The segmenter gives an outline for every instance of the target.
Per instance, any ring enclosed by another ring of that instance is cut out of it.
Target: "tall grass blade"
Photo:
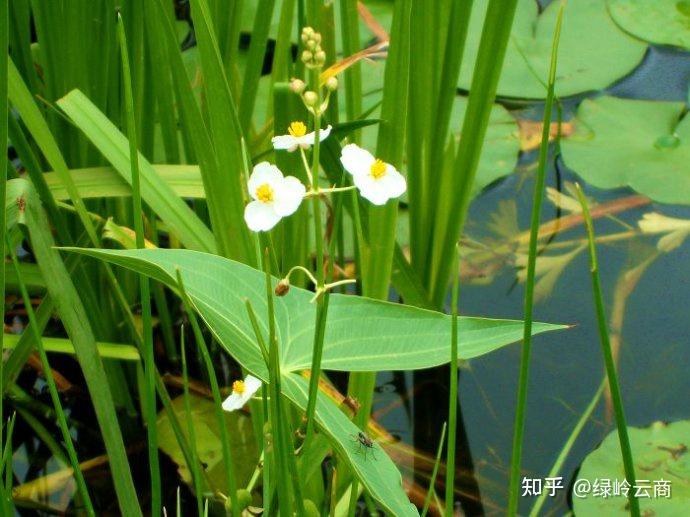
[[[49,226],[35,191],[29,182],[19,179],[8,183],[8,204],[22,208],[20,222],[28,231],[34,254],[44,276],[51,279],[48,290],[77,354],[77,358],[82,369],[110,461],[111,472],[122,514],[128,517],[142,515],[135,490],[109,383],[106,377],[102,360],[98,353],[95,338],[86,312],[68,271],[54,247],[55,245]],[[23,200],[19,207],[16,200]]]
[[[87,515],[96,516],[93,506],[79,462],[57,389],[56,385],[41,337],[38,333],[38,325],[36,321],[31,300],[22,278],[16,254],[11,249],[10,254],[18,280],[21,294],[34,335],[37,344],[37,348],[51,398],[57,417],[58,424],[63,438],[63,442],[66,449],[80,495]],[[4,241],[11,247],[7,233]]]
[[[470,200],[471,192],[498,83],[516,9],[517,0],[491,0],[488,6],[472,81],[468,104],[462,127],[460,140],[448,192],[453,192],[452,196],[443,197],[437,209],[431,258],[433,268],[429,283],[432,303],[437,307],[441,305],[446,295],[453,259],[453,246],[462,232]]]
[[[565,3],[562,3],[558,15],[553,37],[549,75],[547,85],[547,96],[544,107],[543,126],[539,151],[539,158],[534,188],[526,284],[525,288],[524,311],[524,329],[517,398],[511,461],[508,514],[512,516],[518,514],[518,501],[520,485],[520,477],[528,382],[533,317],[534,291],[538,239],[549,146],[549,135],[552,111],[555,95],[555,86],[558,57],[558,50]]]
[[[442,452],[446,434],[446,423],[444,422],[439,440],[439,443],[431,476],[429,480],[429,489],[425,498],[421,514],[421,517],[425,517],[430,507],[431,500],[435,493],[435,483],[441,461]]]
[[[144,345],[143,355],[146,385],[144,391],[145,420],[147,427],[147,437],[148,455],[151,483],[151,514],[158,515],[161,511],[161,479],[158,455],[156,390],[155,385],[155,360],[153,340],[150,287],[149,278],[139,274],[140,299],[142,314],[142,330]],[[118,12],[117,31],[120,49],[127,132],[129,146],[130,172],[136,245],[137,249],[144,249],[145,243],[141,190],[138,143],[129,57],[126,34],[122,18]]]
[[[248,263],[256,263],[253,244],[243,218],[244,206],[244,183],[242,153],[243,132],[238,118],[236,102],[230,89],[215,35],[209,7],[206,0],[191,0],[192,14],[199,51],[203,80],[204,96],[210,124],[210,133],[217,159],[217,168],[215,172],[218,176],[216,183],[221,188],[224,213],[223,221],[228,224],[215,230],[223,236],[223,246],[217,251],[224,256]]]
[[[455,249],[454,274],[451,298],[452,324],[451,329],[451,346],[449,390],[448,439],[446,466],[445,500],[446,510],[445,515],[451,517],[454,513],[455,475],[455,465],[457,422],[458,392],[458,311],[459,285],[459,250],[457,245]]]
[[[580,186],[576,184],[577,195],[582,208],[588,238],[591,263],[590,271],[598,324],[598,328],[611,397],[614,409],[626,480],[632,488],[636,484],[635,471],[622,398],[617,372],[610,341],[599,273],[593,224],[587,201]],[[634,490],[629,490],[628,495],[630,514],[634,517],[640,517],[640,510],[639,503]]]

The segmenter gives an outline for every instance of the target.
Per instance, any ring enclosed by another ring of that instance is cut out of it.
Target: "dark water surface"
[[[605,376],[590,282],[589,257],[585,250],[567,266],[549,297],[535,305],[535,320],[572,324],[573,328],[536,337],[533,341],[522,473],[529,477],[545,477],[586,406],[591,400]],[[689,338],[690,241],[662,256],[649,267],[626,302],[619,368],[628,425],[644,427],[655,421],[672,421],[690,418]],[[459,397],[481,503],[462,506],[468,514],[503,514],[506,508],[514,416],[521,347],[516,344],[472,361],[467,368],[460,369]],[[604,93],[625,98],[686,101],[690,74],[690,53],[658,47],[650,49],[639,69]],[[520,231],[529,230],[536,152],[522,156],[517,173],[488,189],[473,204],[465,233],[475,239],[491,236],[487,223],[501,201],[516,201]],[[442,380],[430,386],[419,386],[411,401],[414,415],[427,415],[428,421],[413,420],[403,404],[386,413],[381,420],[390,430],[427,451],[435,450],[441,426],[448,414],[444,403],[447,381]],[[516,268],[508,264],[499,270],[488,285],[462,284],[459,309],[463,314],[505,318],[523,318],[524,285],[516,283]],[[614,288],[622,271],[655,246],[659,236],[642,236],[598,246],[599,262],[607,312],[610,317]],[[560,473],[567,488],[582,461],[616,425],[601,401],[576,442]],[[376,403],[379,408],[389,407],[402,392],[412,391],[413,374],[405,375],[406,383],[396,382],[390,373],[379,376],[381,389]],[[635,228],[644,213],[656,211],[673,217],[690,218],[690,207],[653,204],[624,212],[617,217]],[[547,176],[547,184],[555,188],[569,180],[583,182],[558,159],[558,168],[553,161]],[[586,194],[599,203],[636,194],[628,189],[602,191],[585,186]],[[557,498],[548,500],[541,513],[564,514],[569,508],[566,489]],[[595,220],[595,230],[598,236],[622,231],[623,227],[609,219]],[[551,248],[560,242],[585,237],[583,226],[559,234],[550,244]],[[542,222],[558,216],[553,205],[545,200]],[[541,119],[539,106],[527,109],[527,117]],[[528,513],[534,501],[522,500],[521,513]],[[566,102],[566,112],[575,110],[578,102]]]

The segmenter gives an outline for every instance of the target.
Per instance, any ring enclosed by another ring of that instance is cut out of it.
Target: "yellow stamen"
[[[240,380],[238,380],[233,382],[232,389],[233,393],[237,393],[235,394],[242,395],[245,391],[246,387],[244,381]]]
[[[306,126],[303,122],[299,121],[293,121],[288,128],[288,132],[291,136],[296,137],[301,137],[305,135],[307,130]]]
[[[265,183],[260,186],[256,189],[256,199],[264,203],[268,203],[274,201],[274,192],[269,184]]]
[[[370,168],[370,172],[371,176],[375,179],[379,179],[384,176],[385,176],[386,172],[386,165],[381,159],[376,159]]]

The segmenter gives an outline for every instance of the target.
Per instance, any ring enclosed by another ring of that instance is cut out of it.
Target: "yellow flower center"
[[[260,185],[256,190],[256,199],[264,203],[268,203],[274,201],[274,191],[268,183]]]
[[[301,137],[305,135],[307,130],[306,126],[303,122],[299,121],[293,121],[288,128],[288,132],[291,136],[296,137]]]
[[[245,391],[246,387],[244,381],[240,380],[238,380],[233,382],[232,389],[233,393],[237,393],[235,394],[242,395]]]
[[[371,176],[375,179],[379,179],[384,176],[385,176],[386,172],[386,165],[381,159],[376,159],[370,168],[370,172]]]

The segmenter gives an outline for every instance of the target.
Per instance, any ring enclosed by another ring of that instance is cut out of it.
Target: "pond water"
[[[535,320],[572,324],[573,329],[537,336],[533,342],[523,460],[523,476],[544,478],[605,375],[591,291],[588,253],[580,253],[564,270],[550,295],[535,305]],[[655,260],[641,277],[625,302],[619,369],[628,425],[642,428],[656,421],[673,421],[690,418],[690,404],[686,395],[690,392],[688,338],[690,331],[687,300],[690,257],[690,240]],[[514,345],[474,360],[460,371],[459,401],[477,487],[463,486],[463,508],[469,514],[503,515],[506,509],[514,413],[521,346]],[[446,371],[408,374],[402,383],[400,377],[382,373],[377,407],[383,412],[382,423],[405,440],[429,452],[434,451],[447,410]],[[628,98],[683,101],[687,99],[690,73],[690,54],[654,46],[634,74],[613,86],[605,93]],[[524,155],[516,173],[486,190],[473,204],[466,231],[476,241],[494,237],[487,224],[502,202],[516,202],[519,231],[529,230],[536,152]],[[523,318],[524,285],[516,283],[516,268],[508,262],[493,273],[489,281],[462,284],[459,307],[462,314],[502,318]],[[640,236],[598,246],[599,263],[608,317],[612,312],[614,289],[623,271],[639,263],[659,238]],[[601,401],[578,438],[559,475],[563,476],[567,488],[581,462],[615,426],[612,414]],[[690,218],[690,207],[651,204],[618,213],[617,218],[635,228],[643,214],[656,211],[673,217]],[[581,181],[558,157],[558,168],[553,160],[546,183],[556,189],[568,182]],[[599,204],[636,194],[628,189],[602,190],[586,187],[584,192]],[[544,251],[548,255],[562,242],[585,237],[583,225],[557,234]],[[568,510],[567,489],[543,507],[547,514],[562,514]],[[621,223],[602,218],[594,222],[597,237],[622,231]],[[555,206],[545,201],[542,222],[559,217]],[[527,514],[535,500],[523,499],[520,512]],[[415,394],[397,406],[394,401],[402,392]],[[538,107],[527,111],[529,118],[541,118]],[[468,455],[460,454],[459,464],[468,466]],[[566,114],[576,103],[567,102]]]

